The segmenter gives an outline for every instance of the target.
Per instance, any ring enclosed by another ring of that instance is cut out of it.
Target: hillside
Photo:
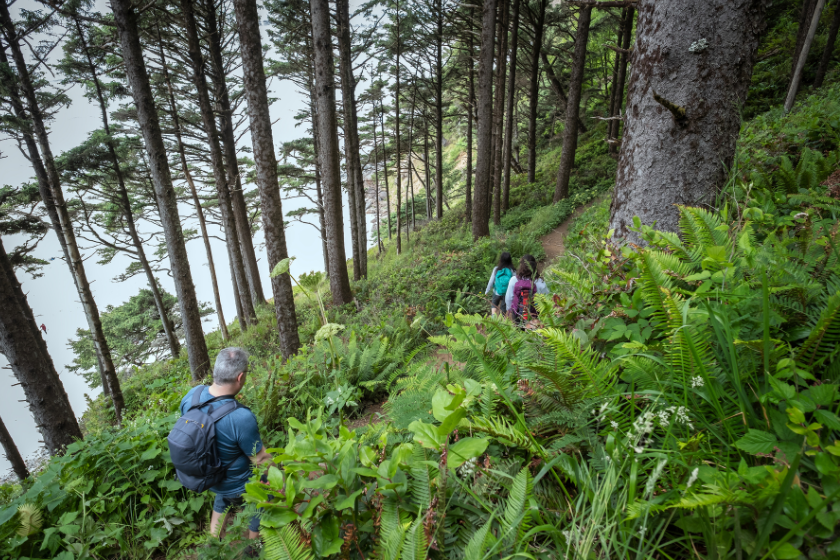
[[[427,191],[407,202],[390,189],[394,210],[381,247],[366,251],[366,278],[350,281],[351,303],[335,304],[335,278],[316,271],[293,278],[284,259],[274,269],[292,282],[300,349],[286,360],[274,301],[259,302],[254,323],[244,330],[239,320],[204,338],[212,359],[225,347],[239,346],[251,353],[246,384],[237,398],[254,412],[273,463],[255,470],[246,488],[244,511],[231,515],[225,537],[208,535],[214,495],[188,491],[177,480],[166,440],[184,396],[196,383],[187,350],[136,369],[120,380],[124,402],[122,425],[109,398],[92,399],[80,425],[85,437],[51,459],[42,471],[22,482],[0,484],[0,558],[37,559],[231,559],[253,554],[272,560],[323,558],[417,560],[676,558],[719,559],[840,559],[840,72],[834,63],[821,87],[804,86],[791,113],[782,109],[790,70],[788,51],[796,36],[792,2],[778,2],[769,7],[770,30],[762,38],[731,170],[713,205],[677,207],[679,231],[665,231],[637,220],[630,230],[642,241],[633,244],[610,229],[610,211],[619,163],[608,142],[612,120],[594,84],[580,103],[589,128],[578,135],[567,197],[553,203],[565,129],[557,113],[540,112],[534,182],[524,172],[512,174],[509,207],[486,236],[475,236],[467,203],[464,120],[449,119],[439,171],[446,181],[446,210],[439,220],[426,217]],[[490,313],[487,279],[501,252],[535,256],[551,294],[536,296],[538,315],[523,328]],[[241,537],[257,507],[262,509],[260,550]],[[419,225],[402,230],[398,252],[395,226],[411,216]],[[593,37],[608,32],[595,24]]]

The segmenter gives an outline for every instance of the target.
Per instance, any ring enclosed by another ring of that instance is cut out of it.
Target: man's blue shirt
[[[216,444],[219,457],[223,465],[230,465],[227,470],[226,477],[222,482],[209,490],[222,496],[237,496],[244,493],[244,487],[252,475],[252,464],[249,458],[255,456],[263,447],[255,415],[248,408],[238,408],[216,423]],[[183,397],[180,406],[181,415],[185,414],[191,405],[193,394],[196,390],[202,391],[200,402],[205,402],[213,398],[208,386],[202,385],[192,389]],[[222,400],[200,408],[206,413],[212,406],[218,406],[226,404],[226,400]]]

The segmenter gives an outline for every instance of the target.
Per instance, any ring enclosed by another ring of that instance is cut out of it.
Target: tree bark
[[[379,169],[378,160],[378,144],[376,128],[376,107],[374,101],[372,117],[373,118],[372,129],[374,145],[374,153],[375,189],[375,200],[377,245],[378,253],[380,256],[382,252],[382,244],[380,218],[379,182],[379,178],[378,173]]]
[[[356,80],[353,71],[353,64],[351,48],[349,0],[337,0],[338,22],[339,65],[341,77],[342,98],[344,113],[345,146],[348,193],[352,193],[350,200],[353,206],[350,213],[351,219],[355,218],[354,269],[354,280],[367,276],[367,253],[366,210],[360,152],[357,111],[355,94]]]
[[[227,176],[230,181],[229,187],[231,203],[238,233],[242,256],[254,306],[263,305],[266,301],[262,284],[250,227],[237,158],[236,142],[233,126],[233,115],[227,83],[225,79],[225,70],[221,44],[222,38],[217,19],[214,0],[205,0],[205,19],[212,72],[211,76],[219,111],[219,131],[223,149]]]
[[[822,87],[825,75],[833,55],[835,43],[840,27],[840,5],[835,2],[833,18],[828,34],[827,40],[817,72],[815,77],[814,86],[816,88]]]
[[[195,381],[203,380],[210,370],[210,360],[202,328],[198,303],[192,278],[165,146],[139,39],[136,13],[130,0],[112,0],[111,4],[121,45],[126,74],[134,100],[139,125],[144,139],[168,251],[176,293],[181,310],[182,320],[192,376]]]
[[[425,117],[424,132],[424,155],[423,159],[424,165],[425,187],[426,197],[426,216],[427,220],[431,220],[433,215],[432,205],[431,186],[429,158],[429,132],[428,119]]]
[[[81,46],[84,52],[92,80],[94,84],[103,124],[104,131],[108,136],[107,145],[113,168],[117,181],[119,192],[119,204],[123,209],[123,213],[128,231],[134,245],[137,256],[147,278],[162,324],[172,357],[177,358],[180,353],[180,345],[173,326],[168,314],[156,279],[146,256],[144,246],[140,238],[135,225],[131,205],[120,164],[111,134],[108,116],[107,107],[96,67],[91,57],[80,21],[74,17],[74,21]]]
[[[159,54],[161,62],[162,73],[166,87],[173,125],[173,131],[183,173],[188,184],[194,204],[207,257],[216,310],[221,334],[224,341],[228,340],[229,336],[221,302],[213,255],[204,215],[194,182],[189,169],[182,137],[177,107],[171,82],[167,67],[167,62],[158,30],[160,47]],[[234,297],[235,302],[239,304],[239,299]]]
[[[491,151],[492,139],[493,66],[496,5],[496,0],[485,0],[483,7],[481,41],[478,74],[478,96],[477,109],[478,113],[477,156],[472,228],[474,240],[489,235],[490,200],[492,180],[492,155]]]
[[[629,85],[625,130],[620,153],[616,187],[611,209],[611,225],[617,237],[640,243],[639,235],[628,230],[637,215],[643,224],[654,224],[664,231],[678,231],[679,214],[676,205],[705,206],[713,203],[716,192],[725,184],[728,172],[725,167],[731,164],[740,127],[740,107],[747,94],[760,32],[764,23],[765,0],[713,0],[699,3],[692,0],[672,0],[666,3],[642,0],[639,5],[639,17]],[[686,110],[684,119],[675,116],[655,99],[655,95]],[[689,50],[699,37],[707,38],[708,46],[698,53]],[[681,22],[692,21],[697,33],[687,35]]]
[[[511,170],[512,147],[516,131],[514,115],[516,77],[518,46],[518,39],[520,12],[520,0],[514,0],[510,56],[510,74],[507,93],[507,119],[505,125],[503,160],[503,170],[504,174],[501,203],[501,213],[507,212],[509,206]]]
[[[204,63],[192,0],[181,0],[180,4],[188,46],[189,61],[192,68],[192,80],[198,100],[199,109],[206,134],[223,227],[226,237],[226,245],[235,282],[236,296],[239,300],[241,312],[239,318],[241,328],[243,332],[256,322],[256,315],[241,249],[238,230],[231,202],[230,186],[228,180],[217,127],[206,79]]]
[[[22,481],[29,477],[30,473],[16,445],[2,419],[0,417],[0,442],[4,450],[6,458],[11,464],[16,476]]]
[[[534,42],[532,46],[530,87],[529,92],[529,104],[528,155],[528,183],[534,183],[536,170],[536,134],[539,93],[540,53],[542,48],[542,41],[547,0],[539,0],[539,12],[534,23]]]
[[[16,378],[23,390],[30,410],[50,455],[58,454],[75,441],[83,437],[67,395],[41,337],[36,334],[37,328],[27,302],[13,271],[0,238],[0,351],[7,359]]]
[[[330,278],[329,251],[326,239],[326,220],[324,206],[323,192],[319,159],[320,147],[317,116],[317,111],[314,104],[315,97],[313,81],[311,77],[309,81],[310,97],[310,110],[313,126],[313,147],[315,163],[315,179],[320,231],[319,231],[322,243],[322,252],[326,277]]]
[[[825,0],[817,0],[808,31],[798,57],[795,62],[793,77],[788,91],[784,107],[785,113],[789,113],[792,108],[801,82],[803,70],[809,54],[810,48],[814,38],[822,11],[825,5]]]
[[[475,98],[475,76],[473,55],[474,53],[473,36],[471,28],[467,33],[468,53],[467,57],[469,68],[468,76],[467,127],[467,146],[466,169],[466,178],[465,211],[467,223],[472,222],[473,212],[472,192],[473,188],[473,128],[475,115],[474,110],[476,105]],[[473,10],[471,8],[470,12],[472,17]],[[471,16],[470,21],[474,20]]]
[[[269,269],[273,270],[278,263],[288,257],[277,171],[263,62],[258,13],[256,0],[233,0],[239,31],[244,87],[247,100],[251,135],[261,206]],[[297,352],[300,346],[293,292],[289,274],[281,274],[272,279],[272,289],[283,358],[287,359]],[[346,264],[342,263],[344,269],[346,274]]]
[[[330,261],[330,285],[333,303],[338,306],[352,302],[352,297],[347,270],[344,243],[336,111],[334,72],[329,5],[327,0],[313,0],[310,4],[314,59],[316,106],[318,115],[319,145],[319,159],[321,167],[326,225],[326,235]]]
[[[796,69],[796,64],[800,57],[800,54],[805,43],[813,16],[818,0],[803,0],[801,9],[800,10],[795,47],[792,57],[792,64],[789,82],[789,87],[793,80]]]
[[[399,0],[396,1],[396,52],[395,75],[395,92],[394,96],[395,104],[395,144],[396,154],[395,158],[396,178],[396,250],[397,254],[401,254],[402,249],[401,244],[401,185],[402,172],[400,136],[400,97],[401,93],[400,84],[400,58],[401,52],[400,19],[400,5]]]
[[[383,157],[384,179],[385,183],[386,203],[386,209],[388,232],[388,238],[391,239],[391,231],[392,227],[391,218],[391,214],[390,195],[388,177],[387,159],[385,139],[384,118],[384,109],[380,100],[380,124],[382,135]]]
[[[618,66],[618,70],[616,82],[614,87],[615,99],[613,110],[610,115],[612,117],[620,116],[625,98],[625,88],[628,62],[629,58],[627,51],[629,50],[632,40],[633,25],[635,14],[635,8],[632,6],[625,8],[625,17],[622,23],[623,27],[622,40],[621,46],[624,52],[619,53],[617,62]],[[616,140],[619,136],[621,124],[620,120],[609,121],[609,140]],[[618,143],[613,141],[609,145],[609,151],[616,154],[618,150]]]
[[[436,219],[441,220],[443,212],[443,56],[442,52],[443,42],[443,27],[444,15],[441,0],[434,0],[436,22],[435,45],[435,149],[436,163],[435,174],[436,196]]]
[[[569,91],[569,97],[566,109],[562,151],[554,197],[554,203],[568,197],[570,176],[576,153],[578,133],[578,123],[581,97],[585,66],[592,7],[586,5],[580,9],[578,21],[578,31],[575,40],[575,45],[573,65]]]
[[[501,220],[502,176],[502,169],[503,137],[505,105],[507,57],[509,20],[510,14],[509,6],[507,1],[499,1],[499,8],[502,12],[499,24],[499,35],[498,39],[499,49],[497,60],[497,68],[495,90],[495,104],[493,112],[493,134],[492,185],[492,216],[494,224],[499,225]]]
[[[60,178],[53,157],[46,128],[34,86],[21,50],[16,29],[9,13],[7,4],[4,2],[0,4],[0,18],[18,75],[18,86],[21,90],[26,101],[35,137],[40,148],[44,174],[50,188],[50,192],[61,230],[57,234],[64,239],[64,245],[67,251],[65,258],[70,268],[85,314],[96,352],[103,389],[113,402],[117,422],[121,423],[124,404],[121,388],[102,327],[98,309],[92,293],[71,220],[63,196]]]

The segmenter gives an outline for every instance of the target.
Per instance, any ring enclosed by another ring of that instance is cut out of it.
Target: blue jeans
[[[214,500],[213,507],[213,511],[220,514],[224,514],[229,507],[237,508],[242,506],[244,502],[243,497],[235,495],[231,496],[222,496],[216,493]],[[260,527],[260,515],[259,510],[251,519],[248,526],[249,530],[254,532],[258,532]]]

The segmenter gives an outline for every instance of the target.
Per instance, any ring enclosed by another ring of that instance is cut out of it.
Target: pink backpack
[[[536,284],[529,278],[517,279],[514,286],[511,307],[514,316],[517,320],[526,321],[536,318],[538,314],[533,302],[534,295],[536,292]]]

